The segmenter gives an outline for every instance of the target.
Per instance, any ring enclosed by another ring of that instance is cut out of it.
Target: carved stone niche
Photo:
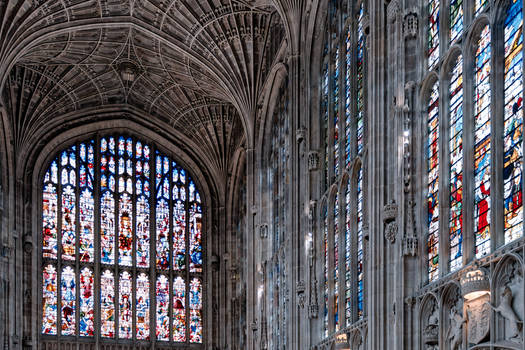
[[[422,337],[423,349],[430,350],[439,349],[439,309],[437,301],[434,296],[428,296],[424,303],[423,307],[421,309]]]
[[[268,225],[266,224],[261,224],[259,227],[259,235],[261,239],[264,239],[268,237]]]
[[[463,307],[463,297],[459,286],[455,284],[451,284],[444,292],[444,302],[443,323],[445,347],[446,349],[455,350],[463,349],[463,333],[464,325],[468,319],[464,316]]]
[[[405,15],[404,19],[403,30],[405,39],[414,39],[417,37],[418,31],[418,18],[417,13],[414,12],[410,12]]]
[[[510,349],[522,349],[523,345],[524,297],[524,285],[522,267],[521,263],[513,257],[508,257],[503,259],[499,263],[494,276],[493,293],[493,304],[490,304],[490,308],[494,311],[495,327],[495,333],[496,345],[504,346]]]
[[[314,171],[319,169],[319,163],[320,159],[319,156],[319,152],[315,151],[310,151],[308,155],[308,165],[309,171]]]
[[[383,221],[386,223],[390,222],[396,219],[398,210],[398,206],[394,199],[392,201],[384,206],[383,211]]]

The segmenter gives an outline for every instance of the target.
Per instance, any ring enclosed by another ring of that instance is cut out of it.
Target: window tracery
[[[199,344],[203,342],[202,233],[202,203],[196,185],[181,166],[153,146],[128,136],[106,135],[71,145],[51,161],[43,180],[42,203],[42,256],[43,262],[42,285],[42,336],[56,336],[65,340],[70,337],[118,339]],[[154,183],[153,196],[149,184]]]

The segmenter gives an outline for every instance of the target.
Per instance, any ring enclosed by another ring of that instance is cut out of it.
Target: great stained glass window
[[[439,0],[429,0],[428,5],[428,24],[427,43],[428,65],[429,70],[432,70],[436,65],[439,59],[439,22],[440,4]]]
[[[194,182],[180,165],[152,146],[127,136],[100,136],[74,145],[60,152],[50,163],[43,180],[42,203],[42,334],[49,336],[94,338],[99,335],[103,338],[142,340],[156,339],[161,342],[186,343],[203,343],[203,290],[202,286],[203,260],[202,236],[203,216],[201,197]],[[100,332],[94,328],[100,322]],[[149,184],[154,184],[153,194]]]
[[[461,36],[463,32],[463,0],[451,0],[449,7],[450,15],[450,41],[451,45],[456,43],[456,42]]]
[[[450,238],[450,270],[453,271],[462,266],[463,215],[463,59],[460,54],[456,59],[451,73],[449,90],[450,102],[449,109],[450,113],[449,118],[449,152],[450,164],[449,168],[450,186],[449,232]]]
[[[490,29],[487,24],[481,32],[475,57],[474,101],[474,107],[475,129],[474,135],[475,151],[474,165],[475,195],[475,211],[474,215],[475,223],[475,235],[476,257],[480,257],[490,252],[490,209],[491,205],[490,192],[491,170],[491,143],[490,139],[491,125],[491,114],[490,109],[491,97],[490,82],[491,64],[490,60],[491,54],[491,38]]]
[[[521,0],[512,0],[507,10],[505,22],[505,51],[504,82],[505,95],[504,132],[504,167],[503,171],[504,185],[504,221],[505,243],[508,243],[522,236],[523,216],[522,191],[523,131],[523,46],[523,13]]]
[[[437,278],[439,270],[439,184],[439,83],[436,81],[433,86],[430,95],[428,106],[427,126],[428,140],[427,147],[428,161],[428,254],[428,265],[429,281],[433,281]]]

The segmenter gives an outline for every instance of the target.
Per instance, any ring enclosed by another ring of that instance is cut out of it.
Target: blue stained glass
[[[449,7],[450,15],[450,41],[451,45],[455,43],[461,36],[463,32],[463,0],[451,0]]]

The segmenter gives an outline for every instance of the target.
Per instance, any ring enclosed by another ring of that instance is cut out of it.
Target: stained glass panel
[[[201,204],[195,200],[191,205],[190,210],[189,236],[190,246],[190,272],[202,272],[202,215]],[[192,183],[190,183],[190,193],[192,188]]]
[[[124,271],[120,274],[119,289],[119,338],[126,339],[132,339],[132,281],[131,276],[128,271]]]
[[[101,336],[108,338],[113,338],[115,330],[115,289],[113,273],[109,270],[105,270],[102,274],[100,283],[101,313]]]
[[[491,55],[490,34],[490,29],[488,25],[483,28],[479,41],[475,59],[475,76],[474,101],[475,123],[475,159],[474,166],[475,188],[475,215],[476,257],[480,257],[490,252],[490,208],[491,204],[490,193],[491,161],[491,145],[490,136],[491,126],[490,103],[491,96],[490,83],[490,75],[491,71],[490,60]]]
[[[361,153],[364,146],[364,133],[365,101],[365,90],[366,86],[365,77],[365,46],[364,19],[365,17],[363,0],[360,6],[357,30],[357,46],[356,71],[357,111],[356,121],[357,147],[357,152]]]
[[[345,42],[346,48],[346,55],[345,60],[346,66],[345,85],[344,83],[345,89],[345,166],[349,165],[351,160],[352,144],[351,132],[352,128],[351,126],[352,118],[352,97],[352,68],[353,64],[352,57],[352,33],[350,25],[347,30],[347,31]]]
[[[346,325],[349,326],[352,322],[351,307],[352,301],[351,296],[352,296],[351,273],[351,248],[352,242],[351,238],[352,222],[351,204],[352,198],[352,190],[351,181],[348,181],[346,188],[345,197],[345,313]]]
[[[80,170],[79,185],[80,189],[79,212],[80,225],[79,244],[80,261],[85,262],[94,262],[94,256],[94,200],[93,195],[94,173],[95,168],[94,161],[94,142],[92,141],[88,143],[82,143],[79,148],[80,158]]]
[[[487,6],[489,1],[490,0],[475,0],[475,15],[477,15],[483,12]]]
[[[505,243],[508,243],[522,236],[523,224],[522,182],[523,150],[523,81],[523,19],[522,0],[512,0],[507,10],[505,22],[505,61],[504,74],[505,102],[504,125],[504,167],[503,171],[504,187],[504,221]]]
[[[339,156],[340,152],[339,145],[339,103],[340,95],[339,90],[340,76],[339,47],[338,44],[335,50],[334,60],[334,64],[333,91],[333,107],[334,119],[333,134],[334,160],[333,158],[334,166],[334,173],[337,177],[339,173]]]
[[[102,138],[100,147],[101,151],[101,174],[100,185],[101,189],[100,218],[100,226],[101,235],[100,239],[101,251],[101,262],[104,264],[112,264],[115,260],[115,201],[114,197],[115,185],[115,141],[113,137]]]
[[[76,294],[75,271],[69,266],[63,268],[61,275],[61,312],[62,310],[61,319],[61,335],[75,335],[76,327],[76,320],[75,316],[76,312]]]
[[[328,335],[328,298],[329,292],[328,269],[328,221],[327,208],[326,205],[323,209],[323,231],[324,249],[324,316],[323,314],[324,320],[324,332],[326,338]]]
[[[46,174],[45,179],[45,183],[43,193],[43,250],[43,257],[56,259],[58,251],[57,233],[58,219],[58,202],[56,181],[53,183],[51,173],[55,172],[55,179],[56,179],[57,167],[56,161],[53,161],[51,168]]]
[[[137,278],[136,295],[136,338],[140,340],[145,340],[150,339],[150,313],[149,290],[149,277],[145,273],[141,273]]]
[[[455,44],[456,42],[461,36],[463,32],[463,0],[451,0],[449,7],[450,15],[450,41],[451,45]]]
[[[357,266],[357,315],[359,319],[363,318],[364,314],[364,268],[363,263],[364,259],[363,236],[363,168],[361,167],[358,172],[357,187],[357,230],[356,234],[357,242],[357,260],[356,258]]]
[[[190,343],[202,343],[202,285],[200,280],[196,278],[192,278],[190,285],[190,299],[189,303],[190,309]]]
[[[157,278],[156,287],[156,334],[157,340],[166,341],[170,340],[170,332],[169,309],[169,281],[167,277],[163,275],[159,275]]]
[[[450,166],[449,170],[450,182],[450,198],[449,221],[450,257],[450,270],[453,271],[462,266],[462,249],[463,227],[463,126],[463,61],[462,56],[457,56],[451,75],[449,88],[450,100],[450,116],[449,125],[450,129],[449,138],[449,148]]]
[[[338,311],[339,305],[339,249],[339,197],[337,194],[334,201],[334,239],[333,258],[334,264],[333,281],[334,285],[333,304],[333,320],[335,331],[339,331],[339,321],[338,317],[339,315]]]
[[[173,290],[173,336],[175,342],[184,342],[186,339],[186,311],[185,307],[186,285],[184,279],[181,277],[177,277],[174,279]]]
[[[57,335],[57,273],[56,268],[52,265],[47,265],[43,271],[43,283],[42,287],[43,293],[43,311],[42,334]]]
[[[428,219],[427,223],[428,227],[428,275],[429,281],[433,281],[438,277],[439,261],[439,208],[438,204],[439,200],[439,83],[436,81],[433,86],[430,95],[427,113],[427,133],[428,141],[427,145],[428,181]]]
[[[94,336],[94,289],[94,279],[92,271],[88,267],[81,269],[80,278],[80,295],[79,318],[79,326],[80,336]]]
[[[440,0],[428,0],[428,27],[427,40],[428,60],[428,64],[429,70],[432,70],[436,65],[439,60],[439,24]]]
[[[62,253],[61,255],[62,259],[71,261],[75,259],[76,231],[75,233],[76,221],[76,194],[75,190],[76,182],[76,147],[74,146],[62,152],[60,159],[62,192],[61,199],[62,218],[61,219],[62,223],[61,238]]]

